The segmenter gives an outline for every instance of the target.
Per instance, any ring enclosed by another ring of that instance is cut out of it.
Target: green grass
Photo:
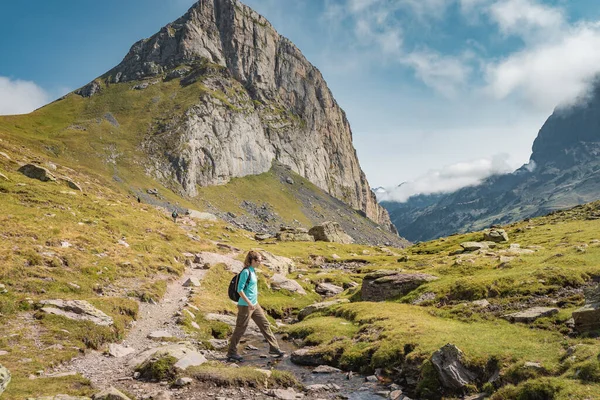
[[[192,367],[187,370],[187,374],[201,382],[208,382],[223,387],[242,387],[265,388],[282,387],[286,388],[291,387],[302,387],[297,379],[291,374],[285,371],[272,370],[269,377],[263,372],[251,367],[232,368],[216,362],[209,362],[197,367]]]

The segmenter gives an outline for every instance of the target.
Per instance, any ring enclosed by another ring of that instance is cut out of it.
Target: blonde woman
[[[267,319],[263,310],[258,303],[258,282],[255,269],[259,266],[262,261],[261,255],[255,251],[250,251],[247,255],[244,264],[244,268],[239,276],[237,290],[240,296],[238,303],[238,311],[236,325],[230,341],[227,356],[229,361],[243,362],[243,358],[238,353],[237,348],[240,341],[246,330],[251,319],[255,322],[264,337],[270,346],[269,353],[275,355],[279,358],[286,354],[280,349],[276,339],[271,330],[269,321]]]

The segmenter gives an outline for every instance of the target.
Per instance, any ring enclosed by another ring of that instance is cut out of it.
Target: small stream
[[[268,369],[273,369],[290,372],[294,375],[306,386],[317,384],[328,384],[332,383],[340,387],[340,391],[322,392],[317,393],[319,398],[337,398],[341,397],[351,400],[379,400],[386,398],[376,392],[380,392],[391,391],[386,385],[375,383],[367,382],[366,377],[358,374],[352,374],[349,378],[345,372],[339,372],[324,374],[316,374],[311,371],[315,368],[300,366],[292,363],[290,355],[294,351],[298,349],[293,343],[282,339],[280,335],[276,335],[281,349],[286,352],[286,356],[282,359],[278,359],[271,356],[266,357],[268,346],[262,337],[252,336],[245,336],[246,341],[240,344],[240,350],[245,349],[240,352],[244,359],[243,366],[250,365],[257,368]],[[248,345],[258,348],[258,350],[246,350]]]

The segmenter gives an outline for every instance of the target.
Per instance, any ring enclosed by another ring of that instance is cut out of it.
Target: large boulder
[[[534,307],[520,312],[509,314],[504,315],[501,317],[511,322],[530,323],[534,322],[537,318],[548,317],[556,314],[559,312],[559,308],[540,307]]]
[[[328,221],[323,223],[323,224],[312,227],[309,231],[309,234],[317,241],[333,242],[337,243],[348,244],[354,243],[354,240],[348,235],[344,232],[337,222]]]
[[[48,314],[58,315],[73,320],[83,320],[90,321],[99,326],[108,326],[113,325],[113,319],[87,302],[82,300],[44,300],[39,303],[41,307],[41,311]]]
[[[299,312],[297,317],[299,321],[303,320],[305,318],[309,315],[315,312],[322,310],[331,306],[339,304],[347,303],[350,301],[346,299],[338,299],[330,301],[317,303],[310,305],[304,308]]]
[[[6,390],[11,380],[11,375],[8,369],[0,365],[0,395]]]
[[[489,241],[498,243],[507,242],[509,241],[508,235],[505,230],[501,229],[492,229],[488,232],[484,232],[484,241]]]
[[[297,293],[302,295],[306,295],[306,291],[304,289],[299,283],[280,274],[274,274],[271,280],[271,287],[276,290],[287,290],[293,293]]]
[[[343,292],[344,291],[343,287],[338,286],[330,283],[318,283],[316,286],[315,291],[319,294],[323,296],[328,297],[334,296]]]
[[[468,370],[463,363],[463,352],[454,345],[452,344],[447,344],[433,354],[431,358],[431,361],[437,372],[441,384],[446,388],[454,390],[461,389],[468,384],[476,380],[477,376],[476,374]]]
[[[271,270],[275,272],[284,276],[295,271],[296,267],[295,263],[291,259],[284,257],[275,255],[265,250],[259,252],[263,258],[262,264],[269,268]]]
[[[377,271],[366,275],[363,280],[361,291],[361,297],[363,301],[384,301],[384,300],[407,294],[421,285],[428,282],[439,279],[438,277],[421,273],[404,273],[397,271]]]
[[[304,228],[282,227],[280,231],[276,236],[277,240],[282,241],[289,241],[308,242],[315,241],[314,237],[307,232],[309,231]]]
[[[26,176],[30,178],[39,180],[43,182],[56,181],[56,178],[51,174],[49,170],[43,167],[32,164],[27,164],[19,168],[18,172],[19,172]]]
[[[579,332],[586,332],[600,330],[600,285],[594,289],[589,289],[585,291],[586,303],[584,306],[573,312],[573,317],[575,325],[575,329]]]
[[[318,366],[326,364],[326,359],[325,361],[326,354],[319,352],[316,348],[310,347],[306,347],[301,349],[297,350],[292,353],[290,358],[292,362],[298,365],[309,366],[313,366],[318,367]]]

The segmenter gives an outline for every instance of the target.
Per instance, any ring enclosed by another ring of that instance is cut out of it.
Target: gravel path
[[[76,358],[59,373],[66,371],[79,373],[89,379],[96,388],[103,389],[126,379],[131,379],[134,371],[127,365],[128,361],[144,350],[160,346],[159,342],[146,338],[149,334],[155,331],[167,331],[173,336],[179,338],[185,338],[185,334],[176,323],[174,316],[178,311],[182,310],[191,296],[192,288],[183,287],[184,282],[191,277],[195,277],[201,280],[206,272],[205,270],[192,269],[188,268],[181,278],[168,284],[166,293],[161,302],[155,305],[147,303],[140,303],[139,318],[130,330],[121,345],[134,348],[135,352],[127,356],[118,358],[107,356],[97,351],[90,351],[80,358]]]

